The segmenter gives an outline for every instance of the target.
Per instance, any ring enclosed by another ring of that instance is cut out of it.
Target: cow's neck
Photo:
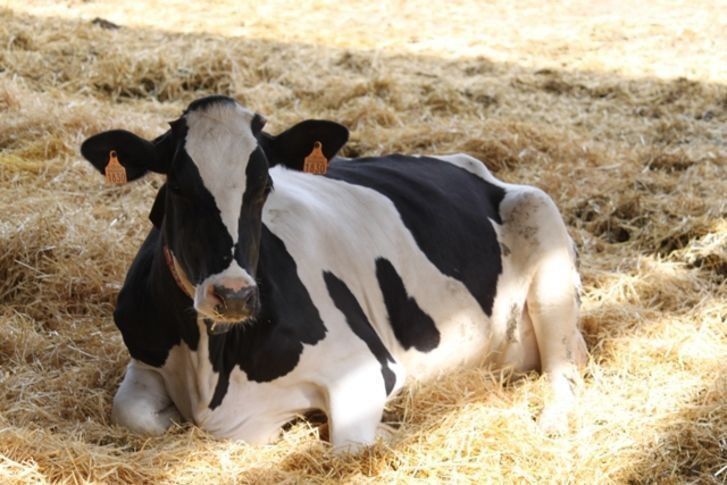
[[[175,269],[173,260],[167,260],[172,254],[166,254],[166,242],[162,231],[154,251],[154,259],[149,279],[149,283],[152,296],[150,300],[155,306],[155,310],[159,317],[159,322],[165,322],[166,327],[165,331],[170,341],[184,341],[190,349],[196,350],[199,342],[199,332],[197,326],[197,315],[193,308],[193,287],[182,273]],[[190,288],[185,288],[186,284]]]

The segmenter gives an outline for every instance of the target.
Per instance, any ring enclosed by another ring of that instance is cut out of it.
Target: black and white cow
[[[573,385],[588,354],[577,324],[577,283],[573,246],[557,208],[547,195],[534,187],[506,184],[493,177],[482,163],[466,155],[428,157],[395,155],[355,159],[333,158],[348,139],[348,129],[331,121],[307,120],[274,137],[262,130],[264,119],[229,98],[218,96],[195,100],[167,132],[150,142],[122,129],[100,133],[83,142],[82,154],[102,172],[113,149],[131,181],[150,171],[167,174],[149,216],[154,225],[130,267],[114,316],[132,358],[113,403],[113,422],[137,432],[160,434],[175,420],[188,419],[214,435],[260,444],[276,438],[282,425],[303,412],[318,408],[328,415],[332,445],[341,450],[373,443],[385,404],[409,378],[422,379],[459,366],[489,363],[518,370],[543,369],[552,381],[553,396],[540,419],[546,427],[562,428],[574,399]],[[316,142],[321,142],[324,155],[332,160],[326,175],[305,174],[300,168]]]

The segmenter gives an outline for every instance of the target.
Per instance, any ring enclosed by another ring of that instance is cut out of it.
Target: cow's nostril
[[[251,287],[246,287],[248,288],[244,288],[238,292],[240,298],[243,302],[248,303],[254,297],[255,293],[255,288]]]
[[[226,294],[227,296],[226,289],[222,286],[216,285],[212,285],[209,290],[209,295],[215,299],[224,306]]]

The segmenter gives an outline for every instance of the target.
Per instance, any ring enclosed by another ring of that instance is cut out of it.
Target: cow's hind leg
[[[153,369],[146,368],[139,364],[136,360],[132,360],[128,366],[125,376],[113,400],[112,421],[116,424],[140,434],[158,435],[167,430],[173,423],[182,421],[179,414],[167,393],[161,375]]]
[[[521,265],[521,271],[528,275],[527,300],[526,309],[534,330],[542,371],[550,379],[552,393],[539,420],[541,426],[545,431],[557,433],[566,431],[568,422],[568,413],[574,407],[576,386],[580,381],[580,367],[584,366],[587,360],[586,346],[578,327],[578,276],[575,265],[575,250],[560,214],[552,200],[540,190],[528,188],[507,197],[503,209],[512,245],[518,253],[514,257]]]
[[[529,290],[527,300],[527,310],[532,321],[541,358],[542,370],[550,379],[552,395],[547,402],[539,421],[541,428],[550,433],[561,433],[567,429],[568,414],[575,404],[575,392],[580,380],[580,368],[587,363],[587,352],[585,343],[577,325],[578,312],[577,275],[569,243],[546,251],[537,269]]]

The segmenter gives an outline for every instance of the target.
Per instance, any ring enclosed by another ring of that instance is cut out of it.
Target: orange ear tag
[[[328,161],[322,151],[322,145],[320,141],[316,141],[311,152],[304,160],[303,172],[321,175],[327,173]]]
[[[119,163],[116,151],[112,150],[109,153],[109,161],[104,171],[107,184],[120,185],[127,183],[127,178],[126,169]]]

